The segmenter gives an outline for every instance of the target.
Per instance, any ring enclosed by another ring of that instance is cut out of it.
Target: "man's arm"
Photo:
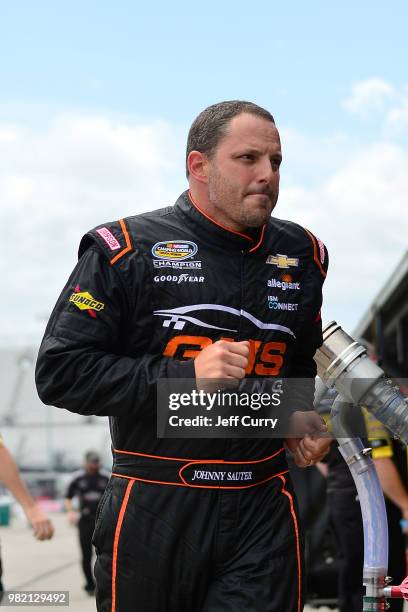
[[[144,353],[139,357],[125,356],[123,346],[130,321],[139,305],[138,300],[146,301],[142,261],[136,268],[141,276],[133,282],[138,285],[139,294],[132,297],[120,272],[107,259],[95,244],[85,251],[62,292],[51,316],[39,352],[36,370],[36,383],[40,398],[44,403],[67,409],[73,412],[86,415],[93,414],[104,416],[112,416],[131,413],[138,406],[142,406],[155,390],[156,382],[160,378],[194,377],[194,362],[181,362],[169,357]],[[91,295],[95,309],[85,309],[84,294]],[[151,329],[141,329],[140,333],[151,334]]]
[[[291,361],[289,378],[299,380],[291,384],[289,380],[286,398],[289,405],[289,410],[293,413],[290,419],[291,427],[296,431],[301,430],[301,437],[288,437],[285,441],[287,447],[293,453],[296,464],[300,467],[305,467],[321,460],[328,452],[332,439],[327,434],[327,428],[320,417],[313,409],[314,394],[317,369],[314,357],[316,350],[322,345],[322,324],[320,312],[322,304],[322,286],[327,273],[328,265],[328,253],[326,247],[308,231],[312,249],[308,273],[303,282],[304,301],[303,312],[297,335],[295,350]]]
[[[64,502],[64,506],[67,512],[67,516],[68,520],[71,525],[75,525],[78,523],[79,513],[75,510],[73,505],[72,498],[68,497],[65,497]]]
[[[0,479],[22,507],[28,520],[32,527],[34,536],[40,540],[50,539],[53,535],[54,531],[53,526],[50,520],[47,516],[35,502],[21,478],[17,467],[11,455],[3,443],[0,441]]]

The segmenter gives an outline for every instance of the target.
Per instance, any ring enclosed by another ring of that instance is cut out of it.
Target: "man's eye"
[[[254,155],[252,154],[244,154],[240,156],[241,158],[241,159],[253,161],[254,159]]]

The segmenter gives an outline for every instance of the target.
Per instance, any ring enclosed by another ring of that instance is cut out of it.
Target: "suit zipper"
[[[240,257],[240,312],[243,308],[244,298],[244,258],[245,254],[244,250],[241,250]],[[224,455],[224,459],[228,460],[230,458],[229,453],[233,444],[233,440],[229,438],[225,439]],[[239,316],[239,322],[237,342],[241,340],[242,328],[242,316]]]
[[[240,263],[240,313],[243,309],[244,299],[244,260],[245,254],[244,250],[241,250]],[[237,341],[241,341],[242,337],[241,338],[242,332],[242,314],[239,318],[239,323],[238,336]]]

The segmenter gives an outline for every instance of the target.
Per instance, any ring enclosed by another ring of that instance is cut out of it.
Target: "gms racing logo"
[[[158,259],[170,261],[181,261],[192,257],[197,253],[198,247],[194,242],[188,241],[163,241],[155,244],[152,249],[153,256],[158,258]]]
[[[178,330],[184,329],[185,325],[189,323],[204,328],[238,333],[238,329],[230,327],[221,327],[203,320],[201,312],[207,312],[206,319],[209,313],[216,316],[222,313],[223,320],[229,319],[233,325],[239,323],[239,319],[243,318],[253,324],[256,328],[264,330],[276,330],[288,334],[294,338],[296,337],[293,331],[288,327],[274,323],[267,323],[258,319],[248,312],[243,309],[237,309],[232,307],[219,304],[195,304],[169,309],[161,309],[153,312],[154,316],[163,318],[162,326],[166,328],[172,328]]]
[[[69,302],[75,305],[78,309],[82,310],[86,310],[92,318],[96,318],[96,312],[99,312],[103,310],[105,306],[105,304],[99,301],[95,300],[91,294],[88,291],[82,292],[78,284],[69,299]]]
[[[262,343],[262,341],[249,339],[249,350],[248,363],[244,373],[249,375],[253,374],[259,376],[278,376],[284,363],[287,346],[286,342],[272,342]],[[216,341],[206,336],[177,335],[169,340],[163,352],[164,356],[170,357],[181,360],[194,359],[199,355],[202,350]],[[234,342],[233,338],[225,337],[221,337],[220,340],[230,342]]]

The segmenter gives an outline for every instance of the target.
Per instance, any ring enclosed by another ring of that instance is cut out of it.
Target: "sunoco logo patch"
[[[105,305],[102,302],[95,300],[89,292],[75,292],[69,297],[69,302],[73,303],[81,310],[94,310],[98,312],[104,309]]]
[[[170,261],[179,261],[184,260],[193,256],[197,253],[198,248],[196,243],[189,241],[162,241],[155,244],[152,249],[152,255],[158,259]]]

